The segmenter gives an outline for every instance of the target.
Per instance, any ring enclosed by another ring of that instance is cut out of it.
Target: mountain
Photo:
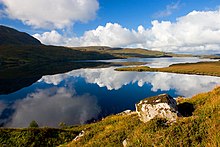
[[[47,63],[62,62],[67,62],[72,61],[79,60],[106,59],[110,59],[115,58],[114,56],[106,53],[101,53],[93,51],[84,52],[84,51],[74,49],[66,47],[58,46],[50,46],[42,44],[41,43],[41,42],[30,35],[24,32],[21,32],[14,29],[6,26],[0,25],[0,70],[6,68],[18,66],[26,64],[39,64],[47,62]]]
[[[50,46],[41,44],[41,42],[28,34],[23,32],[20,32],[12,28],[5,26],[0,25],[0,64],[0,68],[22,65],[20,64],[38,64],[44,62],[50,63],[55,62],[66,62],[80,60],[100,60],[120,58],[152,58],[165,57],[190,56],[188,55],[178,55],[176,54],[149,50],[137,48],[134,49],[130,48],[114,48],[103,46],[76,47],[68,48],[70,47],[54,46]]]
[[[0,45],[41,45],[41,42],[28,34],[24,32],[20,32],[12,28],[0,25]]]

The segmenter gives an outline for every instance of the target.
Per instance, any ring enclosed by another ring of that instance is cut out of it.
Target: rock
[[[79,134],[79,135],[76,136],[73,141],[77,141],[80,140],[84,135],[85,133],[86,132],[82,130]]]
[[[123,113],[128,114],[132,112],[131,110],[127,110],[123,111]]]
[[[128,115],[135,114],[137,112],[129,110],[125,110],[125,111],[119,113],[116,115]]]
[[[128,145],[127,139],[126,139],[122,142],[123,146],[123,147],[127,147]]]
[[[167,94],[162,94],[160,95],[148,98],[145,99],[140,101],[140,102],[135,105],[136,107],[136,111],[138,114],[140,120],[144,122],[147,122],[156,117],[159,118],[164,118],[168,120],[168,122],[175,122],[179,114],[178,111],[176,100]]]

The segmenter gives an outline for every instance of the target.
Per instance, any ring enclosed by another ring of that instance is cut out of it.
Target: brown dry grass
[[[202,93],[195,96],[191,98],[184,99],[182,98],[177,100],[179,104],[185,103],[189,103],[193,105],[195,109],[192,114],[192,116],[179,118],[177,122],[171,125],[165,125],[163,120],[159,119],[155,119],[147,123],[143,123],[138,120],[136,115],[119,116],[117,115],[110,116],[101,121],[96,123],[83,126],[79,126],[86,132],[84,137],[80,140],[76,142],[72,142],[65,146],[71,147],[74,146],[78,147],[87,146],[121,146],[124,139],[128,139],[128,146],[165,146],[169,147],[178,146],[182,147],[185,146],[202,146],[215,147],[220,146],[220,87],[218,87],[213,90],[207,93]]]
[[[205,62],[193,63],[179,64],[175,64],[168,67],[162,68],[150,68],[146,66],[129,67],[119,68],[115,70],[119,71],[144,71],[161,72],[179,73],[182,74],[190,74],[205,75],[216,76],[220,76],[220,61],[215,61],[217,62]]]

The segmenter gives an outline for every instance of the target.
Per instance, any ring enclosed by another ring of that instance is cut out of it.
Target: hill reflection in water
[[[78,69],[62,74],[44,76],[36,82],[30,86],[8,95],[0,95],[1,102],[0,103],[2,107],[0,111],[1,115],[0,120],[3,125],[9,127],[27,127],[31,120],[36,120],[40,126],[52,126],[57,127],[60,122],[64,122],[69,125],[86,123],[106,116],[112,114],[118,113],[127,109],[134,110],[134,104],[143,98],[156,95],[163,93],[167,93],[174,97],[181,96],[189,97],[198,93],[208,91],[220,83],[220,78],[218,77],[191,75],[184,75],[169,73],[143,72],[122,72],[114,71],[114,67],[107,67],[109,68]]]

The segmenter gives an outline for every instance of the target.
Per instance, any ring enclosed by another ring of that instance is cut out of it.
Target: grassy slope
[[[176,64],[172,65],[168,67],[162,68],[150,68],[146,66],[131,67],[127,67],[115,69],[118,71],[142,71],[163,72],[179,73],[184,74],[190,74],[205,75],[216,76],[220,76],[220,61],[215,61],[217,62],[204,62],[194,63]]]
[[[187,104],[193,105],[194,109],[191,116],[179,118],[176,123],[168,125],[164,124],[164,119],[155,119],[145,123],[140,122],[136,114],[128,115],[115,115],[109,116],[101,121],[95,123],[84,125],[71,127],[68,129],[54,129],[50,128],[32,129],[0,129],[0,145],[15,146],[54,146],[60,144],[64,144],[61,146],[68,146],[81,147],[86,146],[90,147],[97,146],[122,146],[123,140],[128,139],[128,146],[208,146],[212,147],[216,146],[220,146],[220,87],[218,87],[211,91],[211,92],[199,94],[191,98],[185,99],[178,99],[178,107],[183,109],[181,110],[188,110]],[[85,130],[85,134],[79,141],[71,141],[81,130]]]
[[[85,136],[78,141],[77,142],[73,141],[66,146],[80,147],[85,146],[122,146],[123,139],[127,139],[129,143],[128,146],[211,146],[220,146],[220,86],[212,91],[207,93],[202,93],[188,99],[179,99],[179,106],[186,104],[192,104],[195,109],[192,116],[179,118],[177,122],[171,125],[164,125],[164,120],[160,119],[156,119],[151,121],[147,123],[143,123],[138,120],[135,114],[131,115],[119,116],[116,115],[110,116],[99,122],[78,127],[78,129],[85,130]]]
[[[24,32],[19,32],[19,31],[9,27],[0,25],[0,65],[9,66],[19,65],[27,63],[46,62],[66,62],[72,60],[88,60],[97,59],[95,60],[102,59],[122,58],[137,57],[155,57],[172,56],[175,54],[161,52],[157,51],[153,51],[141,49],[116,48],[112,48],[103,46],[99,46],[81,47],[70,48],[58,46],[48,46],[41,44],[41,42],[35,38]]]
[[[44,62],[50,63],[57,62],[67,62],[75,60],[100,60],[118,58],[143,57],[155,57],[174,56],[174,54],[170,54],[162,52],[156,51],[152,51],[141,49],[114,49],[107,47],[79,47],[71,48],[56,46],[34,45],[0,45],[0,69],[3,68],[7,68],[12,66],[16,66],[26,64],[38,64]]]
[[[64,47],[50,46],[40,45],[36,46],[30,45],[4,45],[0,46],[0,63],[2,63],[2,65],[6,64],[18,64],[31,63],[52,62],[63,62],[75,60],[99,59],[109,59],[116,58],[113,56],[108,54],[104,54],[91,51],[89,52],[84,52]]]
[[[30,128],[26,129],[0,129],[0,146],[15,147],[51,147],[56,146],[60,144],[63,144],[70,141],[74,139],[79,132],[80,131],[78,131],[71,129],[72,130],[67,129],[63,129],[45,128]]]
[[[7,45],[11,44],[18,45],[41,45],[41,42],[35,38],[24,32],[20,32],[12,28],[5,26],[0,25],[0,45]]]
[[[76,60],[93,60],[93,59],[97,60],[102,59],[125,58],[138,57],[142,58],[155,57],[192,57],[192,55],[189,55],[168,53],[157,51],[153,51],[144,49],[118,48],[113,48],[100,46],[86,47],[78,47],[70,48],[58,46],[35,45],[0,45],[0,65],[3,66],[10,66],[19,65],[27,63],[51,62],[66,62]]]

